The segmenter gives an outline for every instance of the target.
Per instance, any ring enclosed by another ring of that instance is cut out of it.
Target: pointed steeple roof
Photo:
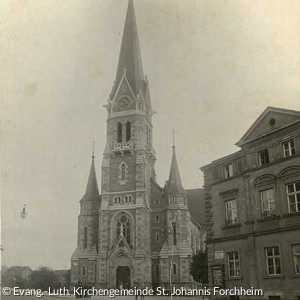
[[[126,76],[131,88],[136,96],[143,87],[144,76],[138,36],[133,0],[129,0],[128,5],[127,12],[123,34],[118,64],[116,77],[112,97],[114,96],[115,91],[119,84],[124,73],[126,71]]]
[[[167,195],[176,194],[186,194],[186,192],[183,187],[182,184],[178,166],[176,155],[176,151],[174,143],[174,140],[173,143],[173,150],[171,166],[169,177],[169,179],[166,184],[165,187],[165,192]]]
[[[80,201],[98,200],[99,198],[99,192],[96,174],[94,160],[95,157],[93,152],[92,159],[92,161],[90,171],[88,180],[85,194],[84,195]]]

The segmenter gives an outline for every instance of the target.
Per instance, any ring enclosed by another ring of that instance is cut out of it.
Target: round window
[[[275,119],[273,118],[269,120],[269,122],[270,126],[274,126],[275,124]]]

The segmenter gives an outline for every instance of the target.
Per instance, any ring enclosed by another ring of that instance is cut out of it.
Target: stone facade
[[[252,287],[262,289],[264,293],[263,299],[299,299],[300,295],[300,112],[283,109],[268,107],[237,144],[242,149],[233,154],[217,160],[201,168],[205,178],[205,199],[207,230],[207,243],[209,267],[209,286],[241,287],[246,288]]]
[[[203,230],[197,217],[192,217],[188,207],[190,201],[201,201],[201,199],[189,199],[188,194],[182,187],[174,144],[170,175],[165,187],[161,188],[156,182],[155,165],[156,155],[152,145],[152,117],[153,113],[148,80],[143,73],[133,2],[129,0],[116,78],[106,107],[108,112],[106,145],[103,156],[101,184],[101,197],[98,189],[93,154],[91,170],[85,195],[81,200],[81,209],[78,221],[78,244],[71,260],[71,283],[88,282],[100,288],[118,288],[162,286],[169,288],[170,284],[181,286],[192,286],[193,282],[189,269],[192,254],[203,246]]]

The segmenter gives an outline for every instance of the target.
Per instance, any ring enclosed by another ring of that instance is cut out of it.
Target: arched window
[[[122,142],[122,123],[120,122],[118,122],[117,127],[117,141],[118,143]]]
[[[146,128],[146,143],[148,146],[149,142],[149,131],[147,126]]]
[[[147,117],[148,115],[148,106],[149,105],[145,104],[145,110]]]
[[[115,197],[114,198],[114,204],[121,204],[121,197],[117,196]]]
[[[127,204],[131,204],[132,202],[132,196],[131,195],[127,195],[126,197],[125,195],[125,203]]]
[[[176,234],[177,236],[176,227],[176,223],[174,222],[172,223],[173,235],[173,245],[177,245],[177,239]]]
[[[158,232],[157,234],[156,232],[156,241],[159,241],[159,237],[160,237]]]
[[[126,179],[126,167],[124,163],[121,165],[121,181],[125,181]]]
[[[126,123],[126,140],[127,142],[130,141],[131,137],[131,124],[128,120]]]
[[[83,248],[86,249],[87,247],[87,227],[85,227],[84,230],[84,235],[83,244]]]
[[[148,144],[151,144],[151,128],[148,128]]]
[[[124,215],[122,215],[119,219],[117,225],[117,237],[119,237],[121,233],[121,231],[123,235],[128,244],[130,245],[131,239],[130,240],[131,232],[131,225],[130,221],[128,217]]]
[[[177,272],[177,265],[175,264],[173,264],[173,274],[175,275]]]
[[[84,264],[82,267],[82,276],[86,276],[87,271],[86,273],[86,267]]]

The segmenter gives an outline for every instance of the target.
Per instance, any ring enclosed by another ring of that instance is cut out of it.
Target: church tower
[[[82,282],[86,282],[94,284],[96,283],[97,268],[98,235],[99,227],[99,216],[100,198],[96,175],[94,159],[96,159],[93,152],[91,166],[85,193],[80,202],[80,213],[78,217],[78,226],[77,247],[71,258],[71,284],[75,284],[79,281]]]
[[[169,283],[171,286],[179,286],[190,287],[192,280],[189,270],[192,252],[191,247],[191,217],[188,208],[188,203],[187,194],[183,187],[179,171],[176,155],[175,143],[173,141],[173,149],[171,165],[168,181],[166,183],[163,192],[163,202],[165,206],[165,217],[167,235],[165,241],[159,254],[160,284],[169,287]]]
[[[150,227],[150,192],[151,182],[155,180],[155,152],[152,146],[152,111],[148,79],[143,72],[143,70],[133,1],[129,0],[116,75],[113,87],[106,106],[108,114],[107,123],[107,133],[106,144],[103,156],[101,190],[101,207],[99,215],[99,250],[98,257],[99,261],[98,280],[100,287],[113,288],[122,286],[126,288],[133,287],[151,286],[151,271],[145,273],[145,270],[151,270]]]
[[[128,0],[128,4],[115,80],[107,102],[105,106],[107,110],[107,131],[102,164],[101,197],[98,190],[93,153],[91,169],[85,194],[80,202],[80,214],[78,218],[78,240],[77,247],[71,259],[71,283],[86,282],[98,288],[123,288],[164,287],[168,289],[172,286],[181,287],[192,287],[193,281],[189,273],[189,268],[192,252],[192,241],[200,239],[200,224],[190,215],[196,212],[189,211],[190,198],[182,186],[176,155],[175,143],[174,142],[169,178],[164,188],[160,187],[156,181],[155,165],[156,155],[152,145],[152,117],[153,113],[148,80],[143,71],[133,0]],[[199,200],[195,198],[194,203]]]

